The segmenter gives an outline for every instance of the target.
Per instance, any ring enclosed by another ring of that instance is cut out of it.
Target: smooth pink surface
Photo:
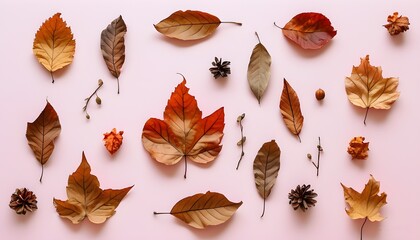
[[[0,151],[2,162],[0,197],[0,226],[2,239],[286,239],[291,240],[324,239],[358,240],[362,220],[351,220],[345,213],[345,204],[340,182],[361,191],[371,174],[381,182],[381,191],[388,193],[388,203],[381,212],[387,218],[381,223],[366,223],[364,235],[366,240],[420,239],[417,200],[420,196],[417,186],[420,166],[418,137],[420,117],[419,110],[419,71],[420,4],[412,0],[396,1],[227,1],[53,1],[40,0],[36,1],[4,1],[0,2],[2,84],[0,90],[1,119],[3,136]],[[223,149],[218,158],[207,167],[189,163],[188,179],[183,179],[184,164],[165,166],[153,161],[142,146],[141,135],[144,124],[149,117],[161,118],[171,92],[182,79],[177,73],[182,73],[205,116],[224,105],[226,116]],[[95,225],[86,220],[77,226],[58,216],[52,203],[53,198],[66,199],[67,178],[79,165],[83,150],[103,188],[119,188],[136,185],[117,208],[117,213],[104,224]],[[384,77],[399,77],[401,95],[389,111],[370,111],[367,126],[363,125],[364,110],[349,104],[344,88],[344,79],[366,54],[370,54],[371,65],[382,66]],[[245,202],[231,220],[226,224],[202,230],[193,229],[171,216],[154,216],[152,211],[169,211],[180,198],[209,190],[223,193],[232,201]],[[75,61],[67,68],[55,74],[56,82],[51,84],[49,73],[38,63],[32,52],[33,38],[41,23],[58,11],[72,28],[76,42]],[[204,40],[192,43],[171,40],[156,32],[152,25],[179,9],[194,9],[209,12],[226,21],[241,21],[243,26],[222,24],[214,35]],[[280,29],[273,26],[273,21],[282,26],[299,12],[320,12],[328,17],[338,32],[334,39],[320,51],[303,51],[283,36]],[[26,123],[33,121],[44,107],[47,98],[61,117],[62,131],[56,142],[56,148],[45,168],[43,183],[38,182],[41,169],[25,139]],[[261,220],[262,201],[255,188],[251,163],[261,145],[274,138],[282,150],[279,176],[267,203],[265,216]],[[101,31],[121,13],[128,27],[126,38],[126,59],[120,79],[121,94],[116,94],[116,82],[106,68],[99,46]],[[246,76],[247,65],[253,48],[257,43],[256,30],[272,57],[272,78],[260,106],[249,88]],[[284,77],[299,94],[305,120],[300,143],[285,127],[278,107]],[[26,216],[18,216],[7,206],[14,189],[26,186],[38,196],[39,210]],[[317,206],[304,213],[293,210],[288,203],[287,195],[297,184],[310,184],[319,195]],[[409,17],[412,26],[408,32],[392,38],[382,25],[395,10]],[[352,161],[346,151],[349,140],[358,135],[365,136],[370,143],[369,158],[365,161]],[[114,127],[124,131],[124,142],[118,153],[111,157],[103,146],[102,137]],[[231,61],[232,73],[227,79],[214,80],[208,70],[215,56]],[[82,113],[83,101],[94,89],[100,77],[105,85],[99,92],[103,103],[99,108],[92,102],[89,107],[91,118],[88,122]],[[236,145],[241,135],[235,118],[244,111],[247,115],[243,123],[246,137],[245,156],[239,170],[234,170],[241,151]],[[324,151],[321,161],[320,176],[316,178],[316,170],[306,158],[307,152],[315,156],[318,135],[322,140]],[[326,97],[322,103],[315,100],[314,93],[319,87],[325,89]]]

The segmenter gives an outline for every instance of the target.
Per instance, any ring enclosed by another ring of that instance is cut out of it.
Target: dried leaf
[[[41,64],[51,73],[52,81],[54,84],[53,72],[62,68],[68,65],[73,61],[75,50],[75,42],[70,27],[69,28],[64,20],[60,17],[61,13],[57,13],[44,22],[37,32],[33,44],[33,52]]]
[[[319,49],[325,45],[336,35],[337,31],[332,27],[329,19],[322,14],[318,13],[310,12],[308,13],[301,13],[292,18],[283,28],[281,28],[284,35],[304,49]]]
[[[224,122],[224,107],[220,108],[210,115],[202,119],[202,113],[198,107],[196,99],[188,93],[189,89],[186,85],[185,77],[182,82],[176,87],[169,100],[164,112],[164,116],[163,120],[151,118],[144,125],[142,137],[143,146],[149,153],[154,160],[167,165],[174,165],[184,158],[185,162],[185,171],[184,178],[186,178],[187,163],[187,159],[202,164],[208,163],[214,160],[222,149],[221,142],[223,136]]]
[[[125,50],[124,37],[127,31],[126,25],[121,15],[114,20],[102,31],[101,36],[101,48],[104,59],[107,66],[112,75],[117,79],[118,87],[118,94],[119,92],[119,78],[121,71],[123,65],[125,60]]]
[[[187,197],[181,200],[174,205],[170,213],[162,213],[154,212],[154,214],[170,214],[176,217],[194,228],[203,229],[208,226],[212,226],[221,224],[225,222],[231,218],[238,208],[242,205],[242,201],[237,203],[232,202],[227,199],[224,195],[216,192],[212,192],[208,191],[207,193],[203,194],[202,193]]]
[[[177,39],[182,40],[196,40],[204,38],[212,34],[217,28],[221,23],[231,23],[239,25],[243,25],[241,23],[231,22],[221,22],[219,18],[215,16],[205,12],[191,10],[183,11],[180,10],[173,13],[168,17],[164,19],[154,26],[157,31],[168,37]]]
[[[303,124],[304,118],[301,112],[300,103],[299,99],[295,91],[284,78],[284,85],[280,101],[280,108],[283,119],[287,127],[291,132],[298,137],[299,141],[301,141],[299,134],[301,131]]]
[[[74,224],[79,224],[86,216],[92,223],[99,224],[105,222],[110,217],[115,214],[115,210],[123,199],[133,186],[118,190],[110,189],[103,190],[100,188],[100,184],[97,177],[91,174],[91,169],[83,151],[82,155],[82,159],[81,163],[77,169],[68,179],[67,192],[68,200],[64,201],[53,198],[53,202],[57,212],[61,217],[69,219]]]
[[[392,104],[398,99],[400,93],[396,91],[399,83],[399,79],[394,77],[386,78],[382,78],[382,71],[381,67],[377,67],[370,65],[369,58],[369,54],[365,58],[361,58],[361,63],[358,67],[353,66],[352,72],[350,77],[346,77],[345,82],[346,93],[350,102],[354,105],[362,108],[366,108],[366,112],[364,120],[364,124],[366,125],[366,120],[368,112],[370,108],[381,109],[390,109]]]
[[[263,211],[261,217],[263,217],[265,210],[265,202],[267,197],[269,196],[277,178],[280,167],[280,150],[275,140],[271,140],[271,142],[267,142],[263,144],[254,160],[253,167],[255,182],[259,194],[264,200]]]
[[[389,24],[384,25],[385,28],[387,28],[391,36],[392,35],[396,35],[409,29],[409,25],[410,25],[408,17],[398,16],[398,12],[394,12],[393,15],[389,15],[387,19],[388,23]]]
[[[104,134],[104,145],[111,155],[118,151],[121,145],[122,145],[123,136],[124,131],[119,131],[117,134],[116,129],[117,128],[113,128],[111,132],[107,133]]]
[[[51,104],[47,100],[47,104],[35,121],[31,123],[27,123],[26,137],[29,145],[34,153],[37,160],[41,163],[42,169],[41,177],[40,178],[40,182],[42,181],[43,173],[43,168],[44,164],[48,161],[54,149],[54,140],[59,136],[61,131],[61,127],[59,119],[57,113]]]
[[[376,181],[371,174],[371,177],[362,192],[362,193],[357,192],[352,188],[347,187],[341,183],[344,193],[345,200],[349,207],[346,211],[348,215],[351,219],[359,219],[368,218],[371,222],[380,221],[384,219],[379,212],[382,206],[386,204],[386,200],[387,194],[383,192],[381,195],[378,195],[380,187],[379,181]]]
[[[370,142],[364,142],[365,138],[361,136],[357,137],[355,137],[349,142],[349,146],[347,150],[347,151],[352,157],[352,159],[365,159],[368,157],[369,143]]]
[[[251,89],[257,99],[259,103],[268,85],[270,78],[271,73],[270,71],[271,61],[271,57],[265,47],[261,43],[258,35],[256,32],[259,43],[255,46],[251,55],[248,67],[247,78]]]

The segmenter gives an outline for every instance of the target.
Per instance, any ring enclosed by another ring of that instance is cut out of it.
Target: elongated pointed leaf
[[[300,134],[303,124],[304,118],[302,114],[300,106],[300,102],[296,92],[284,78],[284,85],[283,90],[280,101],[280,108],[283,119],[286,125],[290,132],[297,136],[300,142],[299,132]]]
[[[124,63],[125,59],[125,46],[124,41],[125,41],[124,37],[127,31],[127,27],[121,15],[113,21],[107,26],[107,28],[102,31],[101,36],[101,44],[100,44],[103,56],[106,64],[109,70],[114,77],[119,81],[119,77],[121,72],[121,69]]]
[[[255,182],[259,194],[264,200],[264,206],[262,216],[264,215],[265,209],[265,201],[269,196],[274,185],[276,181],[280,167],[280,149],[274,139],[270,141],[263,144],[254,160],[253,167]]]
[[[268,85],[270,78],[271,73],[270,69],[271,63],[271,57],[264,45],[259,42],[254,48],[252,53],[250,59],[248,67],[247,78],[251,89],[260,104],[260,102],[262,97]]]
[[[57,113],[51,104],[47,102],[46,106],[34,122],[30,123],[27,123],[26,137],[29,145],[34,153],[36,158],[42,166],[48,161],[54,149],[54,141],[59,135],[61,131],[61,125]],[[41,177],[40,181],[42,181],[42,173]]]
[[[208,226],[217,225],[221,224],[229,220],[236,211],[242,204],[242,201],[237,203],[232,202],[227,199],[224,195],[216,192],[212,192],[208,191],[207,193],[203,194],[202,193],[187,197],[181,200],[174,205],[170,213],[172,215],[176,217],[191,226],[195,228],[202,229]]]

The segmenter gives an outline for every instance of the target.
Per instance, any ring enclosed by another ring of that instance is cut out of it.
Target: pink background
[[[35,1],[4,1],[0,2],[2,83],[0,90],[1,119],[3,136],[0,151],[2,158],[2,178],[0,190],[0,227],[3,239],[284,239],[292,240],[311,239],[358,239],[362,220],[351,220],[346,214],[341,182],[360,191],[372,173],[381,183],[381,191],[388,193],[388,203],[382,210],[385,220],[379,223],[366,223],[364,239],[420,239],[417,200],[420,196],[417,186],[419,167],[418,124],[420,120],[418,92],[420,83],[418,76],[420,4],[415,1],[355,1],[241,1],[237,0],[189,1],[55,1],[39,0]],[[183,179],[184,165],[164,166],[152,160],[142,146],[141,135],[144,124],[149,117],[161,118],[171,92],[182,79],[177,73],[183,73],[205,117],[224,105],[226,126],[222,153],[209,167],[189,163],[188,179]],[[86,220],[77,226],[58,216],[52,203],[53,198],[66,199],[67,178],[79,165],[83,150],[103,188],[121,188],[136,184],[118,208],[117,213],[104,224],[95,225]],[[371,65],[382,66],[384,77],[399,76],[401,96],[389,111],[370,110],[367,126],[363,125],[364,110],[349,104],[344,87],[344,79],[366,54],[370,54]],[[154,216],[152,211],[169,211],[180,198],[209,190],[224,193],[231,201],[244,202],[232,219],[225,224],[203,230],[193,229],[171,216]],[[51,85],[49,73],[37,62],[32,52],[33,38],[41,23],[58,11],[71,27],[76,41],[75,60],[69,67],[55,74],[56,83]],[[192,44],[168,39],[156,32],[152,25],[179,9],[195,9],[211,13],[226,21],[241,21],[243,26],[221,25],[215,34],[207,39]],[[296,14],[309,11],[320,12],[327,16],[338,31],[336,37],[320,51],[304,51],[287,40],[273,22],[282,26]],[[60,116],[62,131],[56,142],[56,148],[45,168],[43,183],[38,182],[41,169],[25,139],[26,123],[34,120],[44,107],[47,97]],[[281,149],[281,166],[277,182],[268,200],[265,216],[261,219],[262,201],[255,188],[251,163],[261,145],[275,138]],[[128,27],[126,38],[126,61],[120,78],[121,94],[116,94],[116,82],[107,70],[99,48],[100,32],[121,13]],[[272,56],[272,78],[260,106],[249,88],[246,73],[249,57],[257,41],[255,30]],[[278,106],[284,78],[288,79],[299,95],[305,120],[300,142],[285,128]],[[288,205],[287,193],[298,184],[310,184],[319,195],[317,206],[304,213],[294,210]],[[27,187],[38,196],[39,210],[26,216],[17,216],[8,206],[10,196],[17,187]],[[395,10],[409,17],[412,25],[410,31],[392,38],[382,26]],[[365,136],[370,145],[368,161],[352,161],[346,151],[349,140],[358,135]],[[114,128],[124,131],[124,142],[119,152],[111,157],[102,144],[102,134]],[[214,80],[208,70],[215,56],[231,61],[232,73],[227,79]],[[93,101],[89,108],[91,118],[88,122],[82,113],[83,101],[94,89],[100,77],[105,85],[99,92],[103,103],[99,108]],[[235,145],[241,135],[235,118],[245,111],[244,132],[247,137],[244,159],[239,170],[234,170],[241,150]],[[309,153],[316,157],[317,136],[321,136],[324,153],[321,160],[320,176],[316,178],[316,170],[305,156]],[[326,98],[322,103],[315,101],[314,92],[319,88],[326,90]]]

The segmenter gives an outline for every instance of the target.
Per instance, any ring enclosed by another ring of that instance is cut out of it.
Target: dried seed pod
[[[10,208],[14,210],[18,214],[20,214],[25,215],[27,211],[28,212],[32,212],[36,210],[37,208],[37,198],[35,194],[31,191],[30,191],[26,188],[19,188],[21,189],[16,189],[16,191],[11,195],[11,199],[9,205]]]

